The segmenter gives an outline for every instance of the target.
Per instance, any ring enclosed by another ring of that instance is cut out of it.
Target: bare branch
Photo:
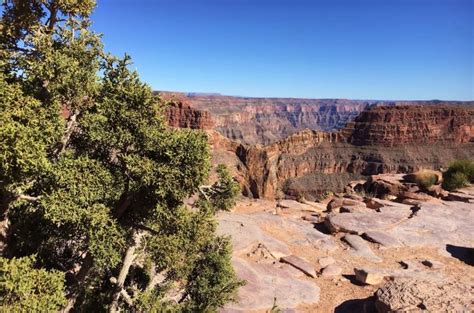
[[[41,196],[36,197],[23,194],[21,194],[16,196],[16,199],[21,200],[25,200],[27,201],[34,202],[38,201],[41,197]]]
[[[69,118],[66,127],[66,129],[61,140],[60,145],[56,152],[57,156],[60,156],[65,150],[72,134],[77,123],[77,116],[79,115],[79,111],[76,110]]]
[[[127,250],[123,262],[123,264],[118,277],[116,281],[115,291],[112,298],[112,303],[109,312],[113,313],[117,312],[118,306],[118,302],[120,298],[123,294],[122,293],[124,283],[127,276],[130,268],[136,256],[134,251],[139,247],[142,238],[144,234],[143,232],[136,232],[133,236],[133,243]]]

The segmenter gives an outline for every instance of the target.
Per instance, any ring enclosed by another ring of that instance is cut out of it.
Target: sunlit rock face
[[[364,176],[385,173],[405,173],[423,169],[438,169],[449,164],[453,159],[469,159],[474,155],[474,107],[471,103],[431,102],[384,102],[370,103],[361,101],[339,100],[257,99],[229,97],[214,95],[187,96],[181,94],[173,96],[180,100],[168,109],[168,119],[171,126],[203,129],[207,131],[213,152],[213,162],[228,164],[242,186],[245,195],[271,199],[284,196],[315,198],[327,191],[339,192],[350,181]],[[308,127],[310,115],[316,112],[319,107],[318,115],[325,111],[326,118],[313,118],[314,127]],[[306,101],[304,113],[297,101]],[[346,126],[340,129],[336,129],[343,120]],[[317,129],[329,129],[333,131],[322,131]]]

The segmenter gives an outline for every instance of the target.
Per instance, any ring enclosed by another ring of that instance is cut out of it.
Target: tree
[[[236,189],[230,176],[223,170],[212,197],[198,201],[195,208],[184,206],[183,201],[197,192],[208,177],[210,157],[206,134],[198,131],[169,129],[162,117],[163,103],[148,86],[140,81],[137,73],[129,70],[130,58],[118,59],[103,52],[100,36],[89,30],[89,17],[95,1],[48,0],[10,1],[5,5],[1,22],[0,73],[0,145],[1,245],[3,260],[29,260],[22,269],[55,282],[49,285],[55,300],[48,309],[109,311],[163,308],[187,311],[212,311],[232,299],[241,282],[237,279],[230,263],[231,247],[228,239],[216,236],[215,210],[231,208]],[[15,259],[35,255],[36,259]],[[0,299],[0,305],[9,305],[4,299]],[[26,281],[36,276],[25,275]],[[18,298],[19,306],[26,300]],[[59,282],[64,277],[64,287]],[[67,305],[60,296],[67,298]]]
[[[216,169],[218,180],[211,186],[203,186],[200,191],[201,191],[201,199],[204,199],[210,202],[210,204],[214,209],[216,211],[221,210],[228,211],[235,206],[235,201],[240,189],[239,185],[230,174],[229,170],[228,170],[224,164],[219,164]]]

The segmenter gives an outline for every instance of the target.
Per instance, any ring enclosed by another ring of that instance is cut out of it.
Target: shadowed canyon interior
[[[242,187],[245,195],[259,198],[304,197],[311,200],[316,199],[328,191],[341,191],[348,182],[366,175],[385,173],[403,173],[425,168],[437,169],[448,165],[451,160],[468,158],[474,155],[474,102],[410,101],[391,102],[385,101],[321,100],[315,99],[242,98],[214,95],[190,95],[166,93],[161,95],[173,102],[166,112],[170,126],[203,129],[208,132],[213,151],[213,162],[225,164],[232,168]]]

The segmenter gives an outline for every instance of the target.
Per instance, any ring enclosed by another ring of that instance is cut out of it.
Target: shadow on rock
[[[329,235],[331,234],[331,232],[326,225],[325,222],[321,222],[317,223],[314,223],[314,228],[318,230],[320,232]]]
[[[342,275],[342,276],[347,279],[353,284],[359,286],[364,286],[366,285],[362,283],[357,280],[355,275],[347,275],[346,274]]]
[[[452,257],[456,258],[469,265],[474,266],[474,248],[456,246],[448,244],[446,246],[446,251],[450,253]]]
[[[353,299],[345,301],[335,308],[334,312],[337,313],[352,313],[356,312],[365,313],[375,313],[377,312],[375,306],[375,298],[372,296],[367,298],[361,299]]]

